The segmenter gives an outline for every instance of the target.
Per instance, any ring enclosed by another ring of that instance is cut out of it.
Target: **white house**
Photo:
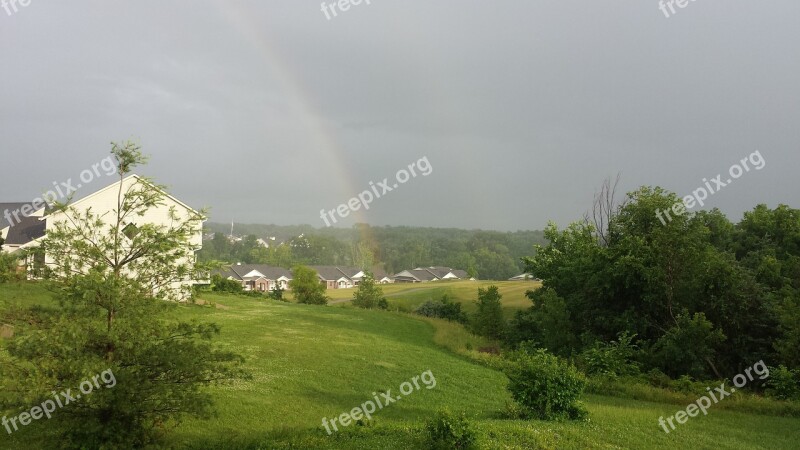
[[[23,249],[37,247],[48,231],[53,229],[60,222],[71,224],[69,212],[55,211],[49,213],[44,209],[40,209],[17,223],[0,222],[0,237],[7,239],[2,250],[12,253]],[[133,174],[102,189],[71,203],[69,207],[81,214],[90,209],[96,215],[110,228],[116,220],[117,203],[121,185],[123,193],[147,181],[137,175]],[[197,220],[199,213],[181,201],[165,192],[160,205],[149,209],[141,216],[136,215],[126,218],[123,228],[133,229],[146,224],[175,228],[176,224],[169,213],[173,209],[179,221]],[[195,254],[202,246],[202,222],[198,220],[196,230],[190,239],[190,244],[193,250],[184,261],[193,264],[195,260]],[[178,283],[174,283],[172,287],[176,289],[194,284],[194,280],[186,280]],[[52,265],[53,260],[45,251],[43,264]],[[0,210],[8,205],[21,205],[19,204],[0,204]],[[36,261],[27,261],[29,267],[36,264]]]

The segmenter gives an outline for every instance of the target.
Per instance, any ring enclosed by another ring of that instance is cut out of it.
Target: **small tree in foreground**
[[[479,288],[477,306],[478,310],[473,317],[473,326],[475,333],[489,338],[501,340],[505,335],[506,329],[506,324],[502,309],[501,299],[502,297],[497,286],[492,285],[485,289]]]
[[[170,210],[171,227],[145,223],[130,225],[153,208],[163,205],[166,195],[162,188],[148,181],[136,180],[130,184],[121,183],[132,168],[145,161],[137,145],[113,145],[112,153],[116,159],[120,178],[116,208],[109,212],[79,211],[65,204],[55,206],[63,219],[49,230],[42,244],[48,256],[52,286],[60,303],[56,309],[32,308],[20,311],[5,311],[3,319],[15,326],[15,335],[0,356],[0,410],[14,415],[52,397],[51,391],[75,391],[84,382],[101,373],[112,374],[115,383],[105,385],[56,411],[46,425],[58,431],[59,440],[52,445],[66,448],[138,448],[152,443],[187,416],[206,418],[212,413],[212,399],[202,388],[212,383],[244,376],[239,367],[243,359],[236,354],[219,350],[210,341],[221,330],[214,324],[185,322],[175,318],[176,304],[165,301],[181,297],[176,287],[194,276],[192,237],[203,216],[179,217],[175,210]]]
[[[370,309],[379,308],[382,300],[384,296],[382,288],[376,282],[372,273],[370,272],[366,272],[356,291],[354,294],[352,302],[353,305],[361,308]]]
[[[328,298],[325,294],[326,287],[321,284],[317,272],[309,267],[298,265],[293,270],[293,278],[289,282],[289,286],[296,301],[302,304],[307,304],[324,305],[328,303]]]

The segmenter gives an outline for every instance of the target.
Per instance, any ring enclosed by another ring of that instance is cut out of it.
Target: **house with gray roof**
[[[285,290],[289,288],[288,283],[292,279],[292,275],[290,271],[283,268],[265,265],[255,264],[237,264],[213,271],[211,275],[219,275],[227,279],[241,282],[244,289],[248,291],[268,292],[274,290],[279,287]]]
[[[398,283],[418,283],[445,280],[474,280],[474,278],[470,277],[466,271],[452,268],[437,266],[421,267],[415,269],[405,270],[394,275],[394,281]]]

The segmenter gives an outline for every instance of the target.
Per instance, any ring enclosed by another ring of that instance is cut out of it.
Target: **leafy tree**
[[[15,337],[8,343],[8,353],[0,357],[0,391],[14,394],[0,396],[0,408],[19,410],[41,402],[54,390],[75,389],[84,381],[104,371],[112,372],[117,383],[111,389],[99,389],[79,400],[79,404],[66,406],[51,418],[48,425],[60,431],[57,445],[68,448],[133,448],[152,444],[185,416],[209,417],[213,410],[212,398],[203,388],[212,383],[244,376],[239,368],[241,356],[217,349],[210,340],[221,331],[218,326],[208,323],[190,323],[176,320],[174,303],[164,301],[179,298],[181,289],[177,287],[195,274],[189,259],[194,250],[190,238],[201,223],[202,216],[179,217],[177,211],[171,210],[172,227],[138,223],[135,234],[127,224],[164,202],[164,190],[150,181],[142,181],[126,187],[119,183],[117,208],[105,215],[91,211],[79,211],[65,204],[57,206],[64,219],[56,223],[44,240],[60,305],[54,310],[34,308],[22,314],[13,312],[5,319],[15,325]],[[112,147],[121,181],[136,166],[146,161],[136,144],[126,143]]]
[[[715,353],[715,349],[724,342],[725,336],[719,328],[715,330],[713,324],[707,319],[703,313],[698,313],[691,317],[687,315],[680,315],[675,326],[671,328],[656,343],[652,351],[656,356],[663,372],[674,377],[682,375],[687,375],[697,378],[703,378],[707,373],[709,360]]]
[[[293,270],[293,278],[289,282],[289,286],[297,303],[308,304],[323,305],[327,304],[329,299],[325,294],[326,286],[321,284],[316,271],[306,266],[298,265]]]
[[[357,307],[368,309],[373,309],[379,307],[380,300],[384,298],[383,291],[379,284],[377,284],[371,272],[366,271],[353,297],[352,304]]]
[[[512,345],[528,341],[536,342],[549,351],[554,354],[567,357],[579,349],[580,343],[573,331],[569,312],[565,300],[557,295],[552,288],[543,288],[533,291],[529,291],[525,294],[533,301],[533,306],[527,310],[517,312],[510,325],[509,340]]]
[[[473,317],[473,328],[477,334],[494,339],[501,339],[505,336],[506,325],[502,310],[501,297],[497,286],[491,285],[487,289],[479,288],[478,291],[477,311]]]

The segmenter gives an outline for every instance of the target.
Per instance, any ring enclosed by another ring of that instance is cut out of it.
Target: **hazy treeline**
[[[497,232],[493,231],[413,227],[374,227],[360,223],[349,229],[331,228],[318,229],[310,226],[245,225],[235,224],[234,235],[245,236],[242,241],[231,243],[227,238],[231,228],[229,224],[206,223],[206,232],[217,233],[212,241],[205,241],[200,260],[219,260],[231,263],[256,263],[290,267],[295,264],[324,265],[352,265],[361,267],[382,266],[389,274],[420,266],[446,266],[465,270],[482,279],[505,279],[520,274],[524,267],[520,258],[530,255],[535,245],[546,243],[543,231]],[[270,243],[270,248],[265,248],[257,243],[258,237]]]

